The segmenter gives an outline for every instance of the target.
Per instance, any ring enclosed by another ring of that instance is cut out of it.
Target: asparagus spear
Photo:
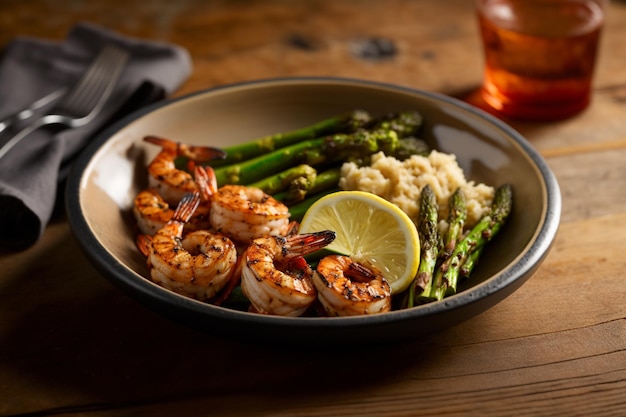
[[[477,250],[472,251],[464,263],[461,267],[460,271],[460,275],[463,277],[468,278],[473,270],[484,249],[484,246],[480,247],[475,249]]]
[[[306,190],[305,198],[308,196],[317,194],[332,188],[336,189],[340,178],[340,167],[333,167],[316,174],[314,180]],[[275,194],[273,194],[274,198],[288,205],[293,205],[299,202],[300,200],[296,201],[292,198],[295,195],[289,190],[297,188],[297,184],[290,184],[286,190]]]
[[[224,148],[227,153],[226,159],[210,163],[214,167],[224,166],[250,159],[286,146],[292,145],[304,140],[312,139],[331,134],[340,133],[350,133],[367,126],[372,122],[372,118],[368,112],[361,110],[354,110],[321,121],[309,126],[285,133],[280,133],[259,138],[245,143]]]
[[[397,159],[402,161],[407,159],[414,155],[422,155],[426,156],[431,151],[427,144],[423,140],[412,137],[406,137],[400,139],[398,148],[394,150],[393,154],[387,156],[393,156]]]
[[[215,169],[216,178],[219,184],[249,184],[298,164],[308,164],[313,166],[324,163],[348,160],[362,161],[370,155],[381,150],[389,152],[397,147],[398,139],[396,131],[379,129],[374,131],[360,131],[350,134],[338,134],[320,138],[303,141],[294,145],[288,146],[258,157],[238,163]]]
[[[392,156],[396,156],[400,159],[405,159],[410,154],[423,153],[427,147],[424,142],[418,140],[413,137],[421,127],[422,123],[422,117],[419,113],[411,111],[388,115],[383,119],[379,120],[370,131],[371,133],[394,132],[398,139],[391,141],[383,141],[380,147],[372,152],[354,155],[350,149],[342,150],[329,144],[328,149],[343,152],[334,160],[347,161],[351,161],[363,165],[369,162],[369,158],[374,152],[382,151],[387,155]],[[358,135],[359,131],[354,134]]]
[[[369,164],[369,160],[372,154],[379,151],[383,151],[388,156],[393,156],[401,160],[407,159],[410,155],[417,154],[426,154],[428,151],[428,147],[425,142],[413,137],[419,130],[422,125],[422,117],[419,113],[411,111],[391,114],[379,120],[370,131],[392,131],[396,133],[398,140],[393,142],[392,146],[384,147],[374,152],[363,155],[347,156],[339,159],[355,162],[359,165],[364,165]]]
[[[309,165],[301,164],[263,179],[254,183],[249,184],[249,186],[259,188],[268,194],[276,195],[279,192],[282,196],[281,201],[289,202],[302,200],[309,190],[314,186],[317,175],[317,171]]]
[[[304,200],[309,190],[314,184],[314,179],[305,176],[301,176],[301,177],[293,179],[290,183],[285,193],[284,199],[283,201],[287,204],[293,204],[300,201]],[[313,177],[316,175],[314,173]]]
[[[379,123],[375,129],[368,130],[360,129],[350,134],[336,134],[323,137],[305,140],[256,157],[248,160],[221,167],[215,169],[218,184],[247,184],[276,173],[295,165],[304,163],[314,166],[322,163],[352,161],[361,165],[367,162],[370,155],[381,150],[391,156],[393,152],[406,146],[405,142],[400,141],[395,130],[391,130],[390,126],[397,128],[404,135],[417,133],[421,122],[421,116],[413,112],[399,113],[395,119],[388,120],[383,123]]]
[[[422,126],[423,122],[423,117],[418,112],[410,111],[409,112],[393,113],[381,118],[376,124],[376,128],[380,128],[388,130],[395,130],[399,138],[407,138],[416,134]]]
[[[460,269],[472,253],[479,250],[495,236],[507,220],[512,208],[512,188],[508,183],[499,187],[495,193],[490,212],[481,219],[474,227],[457,245],[451,256],[441,265],[442,279],[444,281],[447,295],[455,294]]]
[[[443,262],[435,272],[430,286],[423,291],[422,296],[423,299],[430,301],[443,299],[448,290],[448,278],[445,273],[449,267],[447,262],[454,252],[457,245],[457,240],[463,235],[463,229],[467,213],[464,194],[459,187],[452,195],[449,202],[448,229],[445,235],[437,241],[440,249],[440,254]]]
[[[397,113],[389,114],[379,119],[374,125],[374,129],[379,129],[392,130],[396,132],[400,140],[398,145],[392,152],[386,155],[393,156],[400,160],[404,160],[411,156],[416,154],[421,155],[425,155],[429,152],[429,148],[425,141],[414,137],[420,130],[423,124],[423,118],[420,113],[413,111]]]
[[[443,299],[447,293],[447,282],[442,275],[444,275],[442,267],[442,264],[435,272],[432,285],[429,293],[423,293],[421,298],[428,301],[438,301]]]
[[[409,293],[408,302],[408,307],[413,307],[415,304],[415,297],[422,294],[430,294],[431,287],[439,250],[438,240],[439,240],[437,227],[438,217],[438,207],[436,197],[431,187],[427,185],[421,190],[420,201],[420,206],[418,224],[418,231],[420,242],[420,263],[416,277],[412,283]]]
[[[319,193],[328,189],[337,187],[341,176],[340,174],[341,170],[339,167],[333,167],[320,172],[318,172],[313,185],[309,191],[310,194],[314,194]]]
[[[462,190],[459,188],[451,195],[449,202],[448,229],[445,235],[444,242],[443,255],[445,259],[451,256],[456,246],[457,242],[462,237],[465,222],[467,215],[467,208],[465,204],[465,196]]]

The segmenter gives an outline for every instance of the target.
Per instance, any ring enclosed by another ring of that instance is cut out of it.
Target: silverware
[[[60,99],[48,113],[34,121],[14,136],[0,148],[0,158],[7,154],[15,145],[34,131],[46,125],[59,124],[69,128],[82,126],[93,120],[99,113],[112,92],[128,59],[128,52],[108,44],[99,54],[75,86],[64,96]]]
[[[33,116],[34,116],[36,111],[51,103],[66,93],[68,89],[67,87],[62,87],[40,98],[22,110],[6,117],[0,122],[0,133],[7,129],[9,127],[19,122],[24,121]]]

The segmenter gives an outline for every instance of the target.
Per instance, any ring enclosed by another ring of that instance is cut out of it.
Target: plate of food
[[[284,78],[221,86],[145,107],[105,130],[79,157],[68,180],[66,202],[70,227],[84,254],[103,276],[151,309],[191,327],[238,340],[307,343],[389,343],[405,341],[458,324],[486,310],[514,292],[536,271],[552,245],[560,221],[561,199],[557,181],[542,157],[519,133],[501,121],[461,101],[440,94],[383,83],[341,78]]]

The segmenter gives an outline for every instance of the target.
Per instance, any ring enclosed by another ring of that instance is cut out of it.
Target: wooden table
[[[365,350],[283,351],[224,340],[177,325],[148,310],[114,288],[91,267],[74,242],[61,207],[40,241],[26,251],[0,253],[0,416],[170,416],[193,415],[247,416],[431,416],[482,415],[505,416],[626,416],[626,164],[626,2],[612,0],[603,38],[592,105],[580,116],[558,123],[534,124],[511,123],[544,155],[560,182],[563,199],[562,222],[555,245],[541,268],[520,290],[490,310],[462,324],[410,344]],[[173,42],[190,50],[195,70],[177,96],[221,84],[270,77],[312,75],[357,77],[452,94],[474,90],[481,82],[482,58],[472,1],[401,0],[217,1],[187,0],[148,2],[128,0],[56,2],[3,0],[0,4],[0,46],[21,34],[60,40],[79,19],[94,22],[128,35]],[[364,42],[378,39],[393,41],[395,53],[366,59],[355,54]]]

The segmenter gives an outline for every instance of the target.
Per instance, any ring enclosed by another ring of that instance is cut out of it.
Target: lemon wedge
[[[417,273],[420,257],[420,247],[418,234],[414,223],[400,208],[382,198],[371,193],[359,191],[340,191],[322,197],[307,210],[301,222],[300,233],[307,233],[325,230],[334,230],[337,238],[326,248],[331,251],[352,257],[355,261],[376,266],[383,274],[390,285],[393,294],[400,293],[408,287]]]

